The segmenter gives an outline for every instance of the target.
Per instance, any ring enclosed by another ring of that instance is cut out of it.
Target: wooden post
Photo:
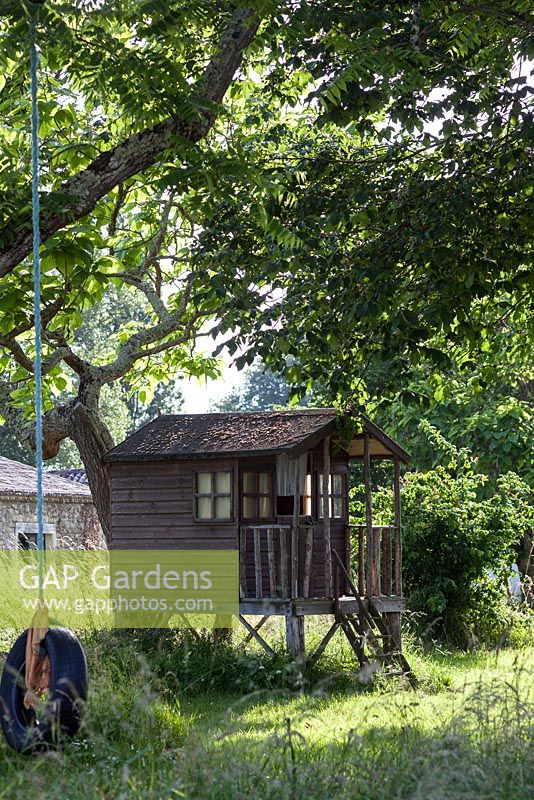
[[[365,553],[364,554],[365,546],[365,538],[364,536],[365,530],[364,526],[357,526],[358,542],[358,588],[360,596],[365,595],[365,563],[364,559]]]
[[[288,565],[288,539],[289,529],[280,527],[279,530],[280,556],[280,572],[281,594],[284,599],[289,597]]]
[[[295,461],[295,472],[294,501],[293,516],[291,536],[291,598],[295,600],[298,596],[299,590],[299,523],[300,499],[300,463],[298,457]]]
[[[395,539],[393,590],[394,594],[402,596],[402,526],[400,492],[400,461],[395,458],[394,465],[394,480],[393,485],[394,493]],[[402,652],[401,621],[401,613],[392,613],[387,615],[387,624],[393,646],[397,648],[398,652]]]
[[[400,461],[395,458],[394,465],[394,499],[395,521],[395,564],[394,591],[396,595],[402,596],[402,522],[401,513],[400,490]]]
[[[336,563],[333,575],[333,584],[334,606],[334,618],[337,623],[340,619],[340,604],[339,600],[340,596],[340,591],[339,568]]]
[[[247,598],[246,565],[246,538],[247,530],[245,526],[242,526],[240,530],[240,550],[239,554],[240,568],[240,590],[241,598]]]
[[[345,556],[347,567],[350,572],[352,569],[352,552],[351,529],[349,526],[346,526],[345,531]],[[347,589],[345,585],[345,581],[343,581],[343,593],[346,593]]]
[[[384,594],[390,595],[393,593],[392,580],[392,546],[391,548],[392,530],[390,526],[382,529],[382,563],[383,585],[382,590]]]
[[[255,581],[256,598],[263,598],[262,583],[262,573],[261,550],[261,538],[260,540],[261,532],[259,528],[253,528],[254,546]]]
[[[370,445],[369,434],[364,433],[364,472],[365,494],[366,520],[367,541],[366,586],[366,594],[369,596],[375,594],[374,577],[374,567],[373,560],[374,550],[373,545],[372,508],[371,483],[370,450]]]
[[[290,656],[297,658],[305,654],[304,621],[304,617],[292,614],[285,617],[286,629],[286,639],[287,649]]]
[[[276,575],[275,554],[274,549],[274,540],[272,528],[267,528],[267,552],[268,556],[269,578],[270,597],[272,598],[276,597],[277,592]]]
[[[380,545],[380,541],[381,531],[380,527],[372,527],[373,535],[372,571],[373,573],[372,582],[373,590],[372,594],[375,596],[380,595],[381,591]]]
[[[401,622],[401,614],[397,612],[385,614],[387,628],[388,630],[391,642],[391,649],[401,653],[402,651]]]
[[[333,595],[332,572],[331,537],[330,514],[330,499],[329,495],[330,475],[330,437],[328,436],[324,439],[323,446],[323,519],[324,541],[325,571],[325,596],[330,599]]]
[[[313,559],[313,536],[314,532],[312,527],[305,527],[305,557],[303,583],[303,596],[307,599],[310,595]]]
[[[297,458],[295,465],[295,475],[294,498],[293,519],[291,533],[291,599],[297,599],[299,590],[299,523],[300,501],[300,462]],[[305,654],[304,627],[304,618],[293,613],[285,617],[286,631],[286,641],[288,652],[292,658],[297,658]]]
[[[381,529],[380,548],[380,584],[381,594],[390,594],[388,587],[388,544],[389,528],[383,526]]]

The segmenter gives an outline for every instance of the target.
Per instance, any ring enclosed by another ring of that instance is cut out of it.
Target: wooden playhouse
[[[269,650],[258,629],[271,614],[285,616],[288,650],[294,655],[304,654],[304,618],[308,615],[332,615],[331,627],[312,659],[319,656],[338,627],[344,631],[363,665],[368,661],[366,645],[371,644],[382,658],[400,659],[400,614],[403,609],[401,518],[399,482],[401,463],[409,460],[406,451],[366,417],[349,418],[332,409],[302,409],[279,411],[160,416],[104,455],[111,477],[112,547],[123,549],[238,549],[240,554],[240,619],[253,637]],[[372,462],[383,459],[393,460],[394,517],[388,527],[373,525],[371,479]],[[349,464],[354,458],[363,462],[366,502],[366,526],[350,526],[348,514]],[[249,616],[261,616],[254,626]]]

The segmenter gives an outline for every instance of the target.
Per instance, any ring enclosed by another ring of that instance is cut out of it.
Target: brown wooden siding
[[[232,549],[238,548],[237,520],[200,522],[194,519],[194,471],[214,470],[232,470],[235,476],[237,465],[234,460],[198,461],[111,463],[111,472],[112,548],[117,549]],[[234,516],[236,510],[234,497]]]

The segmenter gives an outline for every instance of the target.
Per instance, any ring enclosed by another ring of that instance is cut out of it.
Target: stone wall
[[[91,497],[79,497],[58,496],[44,498],[44,516],[46,545],[59,548],[92,549],[105,546],[102,532]],[[26,494],[0,494],[0,549],[16,549],[18,545],[18,533],[32,534],[36,532],[36,498]]]

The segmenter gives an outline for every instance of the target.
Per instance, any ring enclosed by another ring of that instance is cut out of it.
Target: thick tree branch
[[[69,223],[91,212],[99,200],[120,184],[154,164],[165,151],[171,148],[176,136],[194,143],[203,138],[213,125],[217,115],[214,109],[200,112],[194,119],[185,120],[179,115],[175,115],[140,133],[134,134],[112,149],[102,153],[85,169],[65,182],[57,193],[70,199],[67,209],[53,213],[43,210],[41,217],[41,238],[43,242]],[[220,40],[216,51],[194,89],[193,96],[207,103],[220,103],[242,61],[243,53],[255,36],[260,21],[254,11],[248,8],[237,8]],[[26,217],[15,222],[16,230],[24,230],[13,238],[12,229],[0,231],[0,239],[9,242],[0,253],[0,278],[9,273],[31,252],[32,238],[30,218]],[[46,197],[42,205],[46,210]]]
[[[195,340],[196,340],[202,337],[212,336],[211,332],[195,333],[192,328],[187,328],[183,334],[175,339],[169,340],[158,345],[153,346],[140,351],[136,355],[136,361],[165,351],[171,348],[176,347],[191,341],[192,341],[194,335]]]
[[[195,335],[195,324],[212,312],[198,312],[189,318],[182,334],[171,342],[160,344],[153,348],[149,347],[177,331],[183,320],[183,313],[180,309],[171,315],[169,319],[151,327],[133,334],[121,347],[115,360],[110,364],[97,368],[98,374],[97,380],[103,384],[111,382],[125,375],[138,359],[164,351],[176,344],[181,344],[192,339]]]
[[[28,357],[19,343],[14,338],[8,337],[0,337],[0,345],[10,351],[13,357],[17,363],[30,373],[32,373],[34,369],[33,361]]]

